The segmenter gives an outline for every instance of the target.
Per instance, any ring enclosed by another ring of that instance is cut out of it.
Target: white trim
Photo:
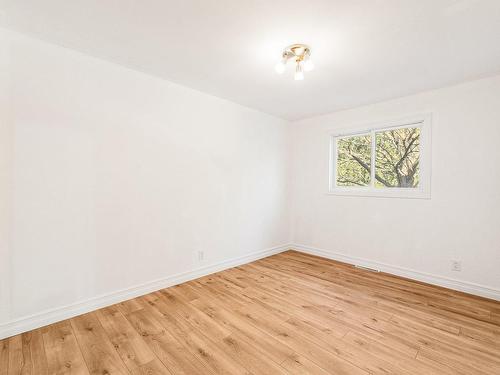
[[[289,249],[288,244],[279,246],[256,252],[243,256],[201,267],[191,271],[176,274],[160,279],[155,280],[139,285],[94,297],[86,300],[48,310],[8,322],[0,325],[0,339],[5,338],[63,320],[68,319],[101,308],[155,291],[195,279],[210,274],[234,267],[279,253]]]
[[[417,113],[411,114],[407,116],[401,116],[389,118],[382,120],[378,120],[375,122],[366,122],[353,124],[348,126],[338,127],[331,127],[327,129],[328,135],[343,136],[347,136],[366,133],[376,130],[398,127],[409,127],[418,123],[420,123],[424,120],[432,120],[434,113],[433,111],[424,111]]]
[[[381,122],[362,127],[353,127],[341,130],[331,130],[329,135],[330,139],[328,181],[328,195],[360,196],[371,197],[400,198],[407,198],[430,199],[431,195],[431,138],[432,112],[415,116]],[[418,127],[421,129],[420,138],[420,186],[417,188],[388,188],[382,189],[374,187],[375,179],[375,133],[382,132],[394,128],[406,128],[408,127]],[[348,137],[365,135],[371,134],[371,172],[370,185],[365,187],[340,187],[336,186],[336,174],[337,140]]]
[[[391,265],[380,262],[369,260],[335,252],[299,244],[291,244],[289,248],[302,252],[350,264],[364,267],[422,282],[443,287],[450,289],[467,293],[495,300],[500,301],[500,289],[495,288],[475,283],[462,281],[418,271],[402,267]]]

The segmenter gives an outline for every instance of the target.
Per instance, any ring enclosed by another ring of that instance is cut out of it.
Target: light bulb
[[[285,70],[286,66],[286,60],[282,60],[276,64],[275,67],[275,71],[279,74],[283,74]]]
[[[294,76],[295,81],[296,80],[303,80],[304,78],[304,74],[302,64],[301,62],[297,62],[296,68]]]
[[[313,70],[315,66],[314,65],[313,61],[309,58],[304,62],[304,71],[308,72]]]

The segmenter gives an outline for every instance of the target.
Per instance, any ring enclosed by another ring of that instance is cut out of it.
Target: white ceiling
[[[500,72],[500,0],[212,0],[0,0],[0,24],[86,53],[122,64],[274,115],[293,120],[418,92]],[[298,42],[310,44],[316,67],[303,81],[294,81],[291,70],[280,76],[273,69],[284,46]]]

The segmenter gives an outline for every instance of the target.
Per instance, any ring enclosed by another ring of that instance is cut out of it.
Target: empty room
[[[500,375],[500,0],[0,0],[0,375],[216,375],[220,374],[369,375]]]

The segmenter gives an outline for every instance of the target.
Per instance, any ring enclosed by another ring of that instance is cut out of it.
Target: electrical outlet
[[[204,260],[204,252],[202,251],[198,251],[198,261],[200,261],[200,262]]]
[[[451,266],[452,271],[455,271],[460,272],[462,267],[461,265],[461,261],[455,260],[453,261],[452,262],[452,268]]]

